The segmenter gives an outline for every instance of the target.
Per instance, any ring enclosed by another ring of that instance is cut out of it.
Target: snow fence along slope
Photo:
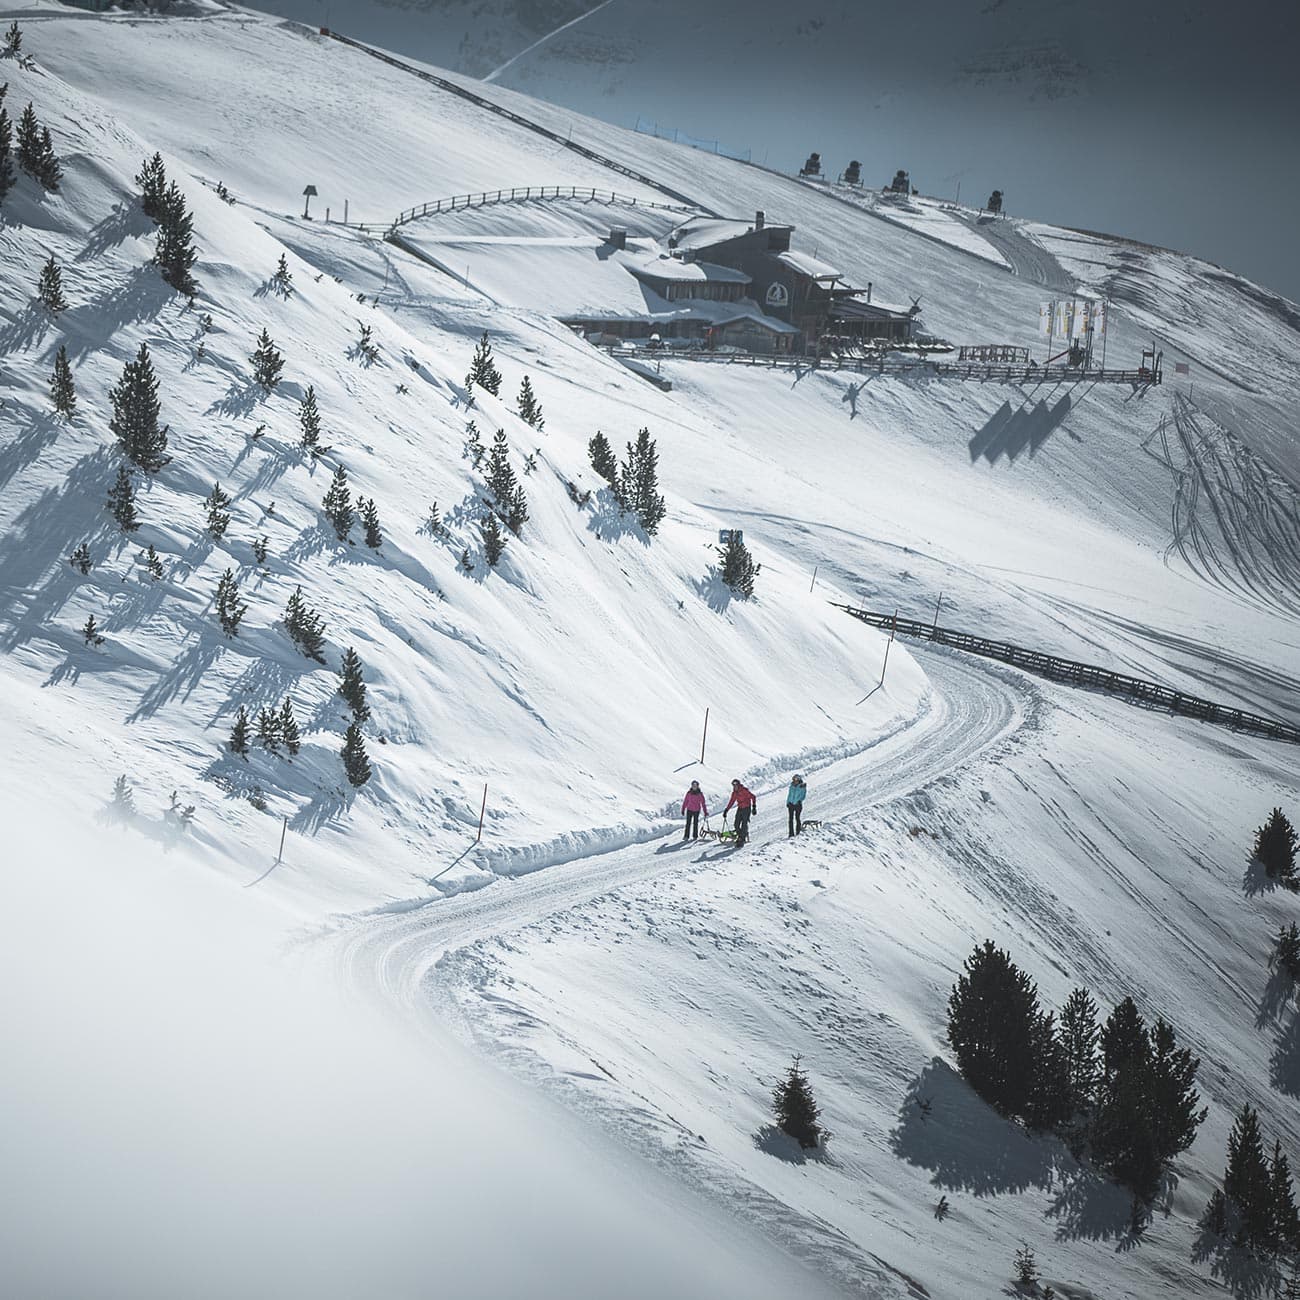
[[[6,594],[4,642],[20,714],[41,734],[48,700],[75,702],[86,738],[79,787],[90,804],[106,797],[114,774],[201,805],[200,824],[247,869],[273,852],[279,816],[315,842],[310,885],[296,869],[270,878],[303,908],[401,895],[456,861],[473,829],[484,781],[491,787],[487,837],[502,871],[637,837],[680,791],[675,769],[697,754],[704,707],[712,707],[711,757],[740,773],[776,754],[859,745],[916,711],[924,680],[902,653],[889,691],[853,711],[865,691],[860,633],[807,591],[806,575],[769,562],[760,601],[738,605],[710,576],[719,521],[682,501],[673,465],[660,465],[671,514],[653,544],[617,512],[585,463],[590,415],[544,381],[545,357],[515,358],[502,346],[503,401],[482,394],[467,412],[461,383],[481,320],[477,315],[419,338],[294,257],[294,293],[283,298],[268,283],[284,246],[168,161],[195,212],[199,291],[192,308],[149,267],[153,230],[138,211],[131,176],[153,147],[90,97],[40,67],[11,70],[11,100],[31,97],[59,143],[67,177],[59,194],[39,196],[26,178],[10,198],[3,274],[6,457],[0,583]],[[153,352],[173,462],[140,486],[141,531],[123,537],[103,506],[116,470],[107,393],[142,342]],[[486,574],[477,533],[484,489],[462,452],[467,418],[484,434],[506,428],[532,516],[495,573]],[[376,777],[358,794],[346,786],[337,756],[345,719],[334,672],[348,645],[363,656],[374,718],[365,730]],[[254,750],[248,763],[222,751],[238,707],[275,707],[289,695],[305,731],[304,753],[291,763]],[[345,464],[355,492],[377,500],[386,538],[380,551],[337,542],[319,507],[336,464]],[[327,620],[327,667],[303,658],[277,623],[296,585]],[[79,388],[79,414],[68,426],[50,417],[45,389],[56,349],[67,342]],[[234,569],[251,607],[237,639],[222,636],[210,603],[224,569]],[[309,385],[316,390],[330,452],[315,463],[298,448],[297,405]],[[252,381],[248,357],[265,327],[287,358],[282,384],[268,397]],[[33,299],[37,271],[50,254],[62,264],[69,309],[53,320]],[[534,371],[548,419],[543,435],[510,413],[524,371]],[[233,498],[233,523],[219,542],[206,535],[202,501],[217,480]],[[598,386],[609,372],[599,357],[575,349],[572,393]],[[373,326],[381,359],[367,367],[356,351],[360,320]],[[435,499],[451,527],[445,542],[418,531]],[[225,22],[177,27],[220,48],[232,29]],[[150,542],[163,559],[165,578],[150,583],[136,559]],[[83,540],[97,563],[83,580],[65,558]],[[607,432],[618,447],[650,416],[636,411]],[[108,640],[96,650],[83,645],[79,630],[92,612]],[[449,884],[483,873],[472,857],[453,870]],[[250,543],[268,536],[268,564],[256,565]],[[569,480],[594,496],[580,508],[568,496]],[[466,547],[477,564],[472,577],[457,568]],[[508,849],[550,843],[515,862]],[[270,31],[292,53],[298,38]],[[38,57],[44,24],[27,42]],[[170,24],[140,27],[146,41]]]

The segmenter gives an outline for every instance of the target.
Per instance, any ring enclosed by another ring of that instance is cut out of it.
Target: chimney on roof
[[[757,209],[755,217],[754,228],[756,231],[764,228],[765,222],[765,212]]]
[[[620,227],[612,227],[610,231],[606,242],[614,249],[618,250],[626,249],[628,232],[626,228]]]

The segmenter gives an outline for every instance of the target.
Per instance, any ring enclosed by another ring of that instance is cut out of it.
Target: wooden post
[[[809,588],[810,594],[812,591],[814,586],[819,566],[815,566]]]
[[[707,738],[707,732],[709,713],[709,708],[706,706],[703,729],[700,763],[703,765],[705,760],[705,754]]]
[[[882,666],[882,673],[880,681],[882,687],[884,683],[887,668],[890,646],[891,646],[896,632],[897,616],[897,611],[895,611],[891,627],[891,634],[886,646],[886,649]]]
[[[280,864],[282,860],[283,851],[289,818],[287,815],[283,818],[282,831],[276,862],[276,866]]]
[[[943,594],[941,590],[936,605],[936,609],[932,626],[932,633],[937,631],[937,624],[942,601]]]
[[[488,787],[487,783],[485,783],[482,801],[480,816],[476,838],[476,843],[480,842],[484,823],[485,812]]]

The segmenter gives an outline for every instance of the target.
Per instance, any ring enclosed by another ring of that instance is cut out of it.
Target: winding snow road
[[[376,992],[402,1009],[420,1007],[425,976],[444,954],[492,937],[513,933],[558,911],[570,909],[619,888],[669,874],[725,851],[709,844],[691,858],[657,852],[670,838],[665,838],[548,867],[522,877],[503,878],[481,890],[431,902],[408,911],[363,915],[330,936],[339,974],[349,988]],[[916,790],[969,763],[1017,730],[1026,721],[1026,702],[1033,688],[1015,683],[1011,677],[948,652],[911,650],[923,663],[933,688],[926,707],[911,724],[858,753],[818,771],[816,811],[825,820],[850,818],[864,807],[881,804]],[[786,830],[782,808],[760,792],[760,809],[748,853],[761,854],[764,839]]]

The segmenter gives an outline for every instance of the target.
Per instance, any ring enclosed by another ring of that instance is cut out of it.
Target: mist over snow
[[[844,614],[842,604],[941,624],[1137,675],[1191,695],[1300,724],[1300,329],[1294,306],[1268,284],[1166,247],[1179,236],[1125,225],[1112,237],[1020,196],[996,225],[972,204],[875,192],[910,159],[867,160],[868,189],[813,184],[581,115],[538,71],[574,67],[580,47],[602,95],[623,38],[631,76],[673,75],[716,105],[719,7],[633,11],[616,0],[481,82],[579,8],[539,5],[527,22],[486,6],[461,53],[405,43],[409,21],[461,40],[468,6],[348,7],[405,54],[517,116],[503,116],[298,22],[207,2],[164,16],[1,5],[23,28],[23,57],[0,61],[6,111],[47,125],[64,174],[57,193],[22,175],[0,205],[0,768],[4,1027],[10,1050],[0,1094],[6,1295],[828,1295],[966,1300],[1010,1289],[1023,1241],[1058,1296],[1264,1296],[1281,1264],[1203,1248],[1198,1220],[1223,1171],[1227,1136],[1243,1103],[1300,1159],[1300,1024],[1274,941],[1297,898],[1248,862],[1256,829],[1275,806],[1297,814],[1297,748],[889,635]],[[924,333],[959,344],[1026,348],[1041,363],[1045,298],[1106,297],[1108,368],[1163,353],[1165,383],[1135,388],[1055,371],[1049,379],[960,383],[918,372],[707,364],[665,353],[633,371],[556,318],[648,301],[627,267],[654,265],[686,208],[790,227],[804,265],[828,264],[877,303],[918,303]],[[1127,995],[1199,1057],[1202,1125],[1135,1232],[1132,1198],[1059,1138],[1002,1118],[957,1074],[946,999],[971,949],[989,938],[1010,953],[1056,1011],[1085,984],[1106,1014]],[[936,102],[1024,106],[1049,123],[1110,82],[1104,51],[1065,35],[1049,60],[989,63],[1010,21],[1037,23],[1024,5],[990,5],[968,27],[934,22]],[[146,345],[159,386],[170,462],[133,478],[140,528],[127,534],[107,507],[122,462],[111,393]],[[160,277],[135,175],[156,150],[193,216],[195,297]],[[590,465],[600,431],[621,457],[643,427],[654,441],[666,514],[646,534]],[[489,447],[500,429],[528,514],[494,569],[469,422]],[[772,1131],[771,1090],[799,1053],[833,1137],[805,1154]],[[734,778],[756,792],[752,843],[682,841],[681,796],[699,779],[716,829]],[[847,78],[862,15],[828,11],[784,48],[826,54]],[[381,522],[380,546],[323,511],[341,466]],[[739,529],[760,566],[751,600],[719,574],[720,530]],[[529,191],[384,230],[402,210],[457,194]],[[285,607],[296,591],[324,623],[319,660],[294,645]],[[465,374],[485,330],[502,375],[500,394],[467,390]],[[76,415],[51,411],[50,378],[65,347],[76,385]],[[289,704],[301,748],[273,752],[257,732]],[[268,391],[251,361],[263,330],[283,354],[281,382]],[[820,826],[787,835],[786,785],[808,778],[806,816]],[[369,718],[338,691],[349,651],[360,657]],[[340,751],[354,722],[373,774],[352,785]],[[228,636],[216,610],[228,572],[248,611]],[[1223,17],[1190,10],[1175,44],[1222,32]],[[67,305],[51,311],[37,293],[53,257]],[[917,14],[880,22],[878,49],[914,31]],[[318,404],[318,456],[303,446],[303,401]],[[542,405],[544,426],[519,414],[524,376]],[[242,708],[253,723],[247,756],[229,747]],[[229,524],[213,531],[205,503],[219,484]],[[1080,154],[1076,176],[1099,193],[1102,165]],[[1163,48],[1144,27],[1124,59]]]

